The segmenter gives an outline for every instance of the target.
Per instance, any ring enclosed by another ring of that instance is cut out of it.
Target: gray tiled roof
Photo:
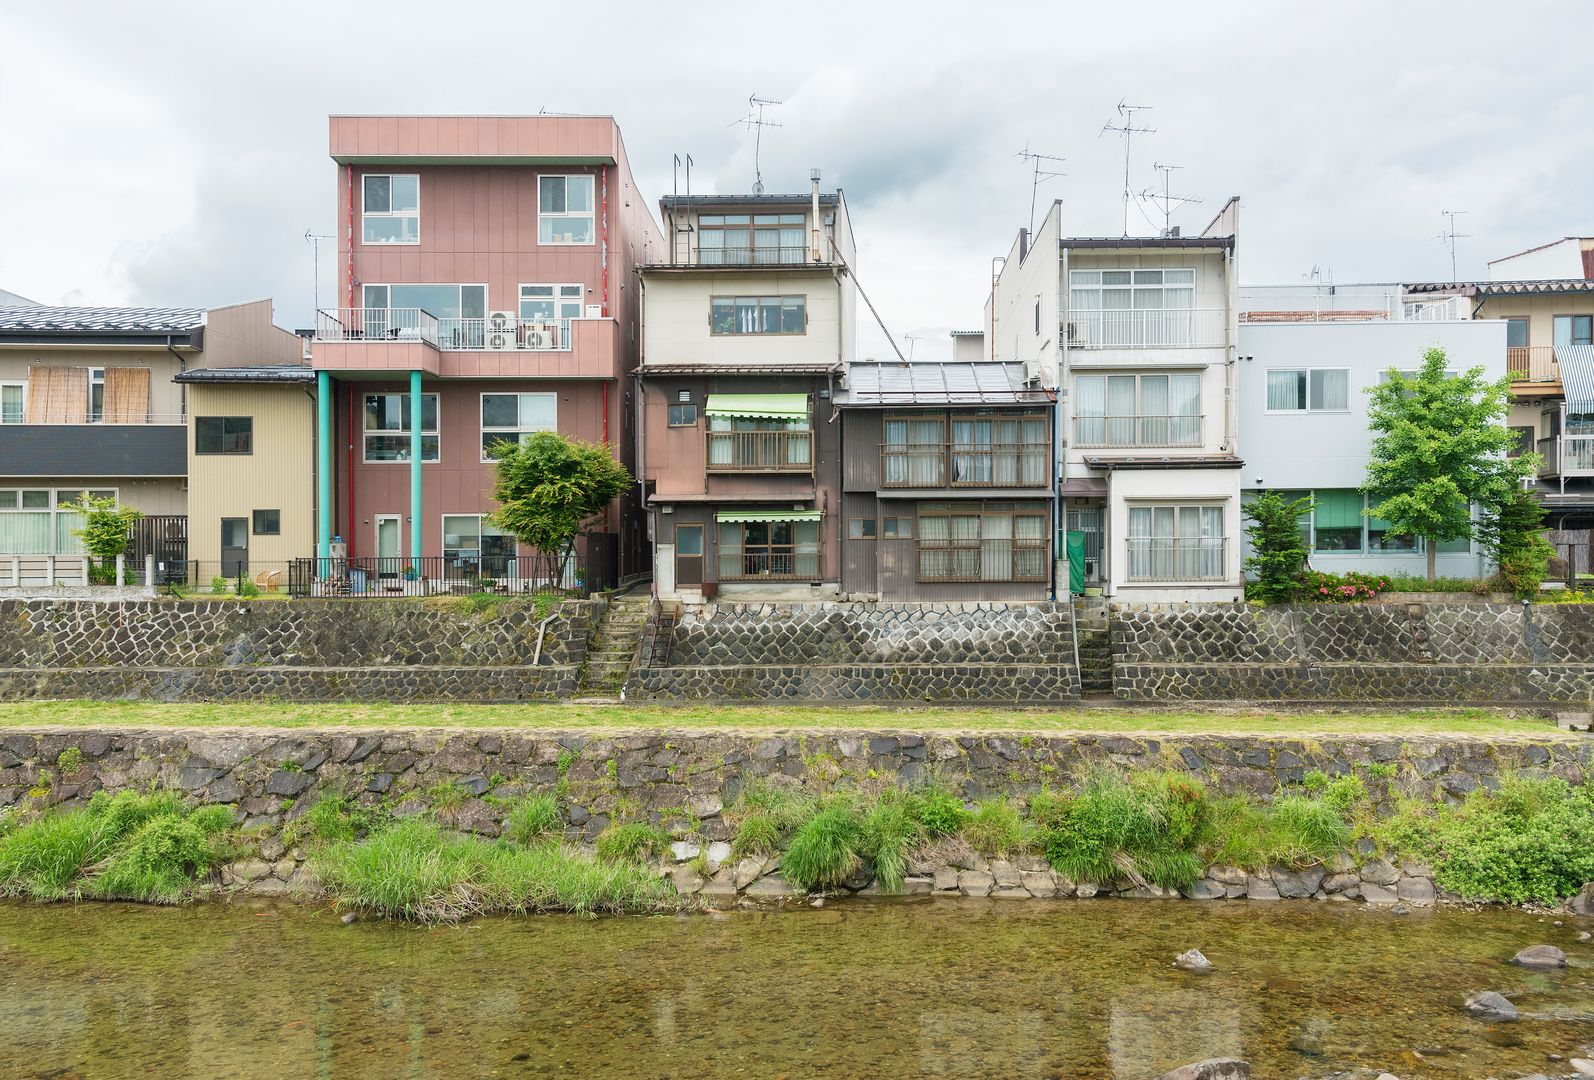
[[[195,308],[75,307],[43,306],[0,307],[0,331],[18,331],[64,333],[189,333],[204,326],[205,311]]]
[[[251,365],[247,366],[189,369],[174,376],[174,381],[181,383],[310,383],[316,380],[316,373],[309,365]]]
[[[940,404],[1041,404],[1050,401],[1047,391],[1025,386],[1024,364],[1018,363],[979,361],[975,362],[922,362],[905,364],[898,362],[860,362],[848,366],[848,387],[836,394],[836,405],[841,406]]]

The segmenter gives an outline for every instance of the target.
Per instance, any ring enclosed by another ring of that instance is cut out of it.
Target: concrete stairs
[[[1097,597],[1081,597],[1074,600],[1074,622],[1080,669],[1081,691],[1084,697],[1111,696],[1113,689],[1113,669],[1108,608],[1105,600]]]
[[[644,592],[637,595],[619,596],[611,599],[606,615],[596,627],[589,645],[578,689],[580,695],[617,698],[634,663],[642,640],[648,616],[650,597]]]

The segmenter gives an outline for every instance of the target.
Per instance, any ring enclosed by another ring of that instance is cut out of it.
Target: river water
[[[346,927],[330,909],[243,903],[165,909],[127,905],[0,905],[0,1077],[671,1077],[1144,1077],[1205,1056],[1245,1056],[1258,1077],[1321,1077],[1353,1067],[1387,1068],[1402,1078],[1516,1076],[1559,1068],[1549,1055],[1578,1056],[1594,1039],[1594,947],[1574,941],[1580,925],[1508,910],[1376,912],[1357,905],[1092,901],[858,900],[788,910],[651,918],[506,917],[429,930],[366,920]],[[1460,1010],[1467,993],[1491,988],[1510,995],[1524,1014],[1516,1024],[1485,1024]],[[1537,974],[1504,963],[1519,947],[1544,942],[1567,949],[1572,968]],[[1174,954],[1198,946],[1217,967],[1199,976],[1172,968]]]

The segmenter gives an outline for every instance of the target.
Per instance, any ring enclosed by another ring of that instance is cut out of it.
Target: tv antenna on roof
[[[766,107],[781,105],[782,100],[761,98],[755,94],[748,99],[751,110],[748,115],[734,122],[730,126],[743,125],[755,131],[755,181],[753,187],[753,194],[762,194],[764,190],[761,173],[760,161],[761,149],[761,135],[763,127],[777,127],[782,126],[779,122],[765,119],[764,111]]]
[[[1441,232],[1435,239],[1441,242],[1448,242],[1451,262],[1451,282],[1456,282],[1456,239],[1470,238],[1470,234],[1458,234],[1455,230],[1455,218],[1468,212],[1460,211],[1442,210],[1442,214],[1446,219],[1447,225],[1445,231]]]
[[[1040,183],[1068,175],[1055,167],[1064,163],[1066,158],[1029,151],[1027,139],[1025,149],[1014,156],[1032,165],[1032,189],[1031,208],[1029,220],[1029,231],[1033,234],[1037,191]]]
[[[1149,188],[1139,194],[1141,198],[1154,203],[1160,204],[1164,219],[1162,236],[1167,237],[1171,235],[1171,212],[1177,207],[1201,202],[1199,198],[1172,194],[1170,188],[1172,171],[1184,168],[1179,165],[1155,163],[1153,167],[1163,175],[1162,194],[1157,194],[1154,188]]]
[[[1130,156],[1132,135],[1138,133],[1154,133],[1156,128],[1135,125],[1135,112],[1150,111],[1151,106],[1129,105],[1122,99],[1117,107],[1117,112],[1122,121],[1116,125],[1110,117],[1099,134],[1104,135],[1109,131],[1117,132],[1123,140],[1124,155],[1123,220],[1123,236],[1128,237],[1129,207],[1133,193],[1130,184]]]

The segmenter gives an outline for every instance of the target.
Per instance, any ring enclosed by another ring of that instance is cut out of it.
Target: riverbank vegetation
[[[1337,710],[1317,708],[1183,707],[1178,710],[1116,706],[1053,708],[757,705],[737,706],[683,706],[547,704],[402,704],[347,702],[304,704],[272,702],[183,703],[72,701],[13,701],[0,710],[0,730],[48,727],[299,728],[480,728],[568,730],[698,730],[903,729],[918,732],[970,732],[993,731],[1124,734],[1209,734],[1314,736],[1336,734],[1398,737],[1429,734],[1552,735],[1553,721],[1529,712],[1478,708]]]

